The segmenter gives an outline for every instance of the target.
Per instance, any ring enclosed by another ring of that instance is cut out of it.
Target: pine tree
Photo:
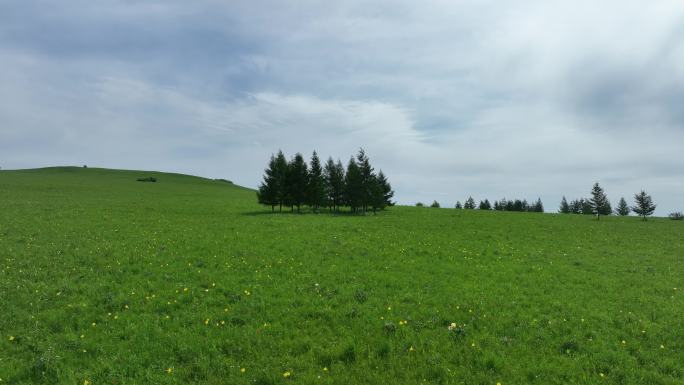
[[[476,207],[476,205],[474,199],[470,196],[466,201],[463,207],[465,208],[463,209],[475,209]]]
[[[647,220],[647,216],[652,215],[655,210],[656,206],[653,202],[651,196],[647,194],[643,189],[640,193],[635,194],[635,206],[632,207],[632,211],[642,217],[644,221]]]
[[[370,204],[373,210],[373,213],[376,214],[377,210],[381,210],[385,208],[387,204],[385,198],[384,189],[378,175],[372,175],[371,184],[371,200]]]
[[[589,202],[591,208],[591,212],[596,215],[598,221],[601,215],[609,215],[612,211],[610,204],[606,195],[604,191],[597,181],[594,185],[591,192],[592,197]]]
[[[326,164],[324,171],[325,188],[329,206],[332,211],[339,211],[340,206],[344,203],[343,201],[345,177],[344,168],[339,160],[336,164],[331,157],[329,158]]]
[[[483,200],[485,201],[480,201],[478,208],[481,210],[491,210],[492,207],[488,199]]]
[[[377,176],[377,181],[380,187],[383,197],[383,208],[393,206],[394,202],[392,200],[394,193],[390,184],[384,173],[380,170]]]
[[[592,215],[594,214],[592,205],[588,199],[581,198],[580,200],[581,206],[581,213],[584,215]]]
[[[273,170],[273,174],[275,190],[275,195],[277,203],[279,206],[279,211],[282,211],[282,207],[288,201],[288,190],[287,181],[289,170],[288,163],[283,153],[280,149],[276,156]]]
[[[272,154],[268,166],[265,170],[264,179],[260,185],[257,192],[258,201],[260,204],[269,205],[272,207],[272,211],[275,211],[275,207],[278,203],[277,196],[277,190],[275,174],[276,168],[276,158]]]
[[[325,181],[323,175],[323,171],[316,151],[314,151],[311,159],[308,177],[307,203],[316,213],[322,205],[324,205],[326,196],[325,187]]]
[[[621,198],[616,209],[615,208],[615,213],[620,216],[625,216],[629,215],[630,211],[630,209],[624,197],[621,197]]]
[[[293,211],[295,205],[299,212],[301,208],[301,205],[305,203],[307,198],[308,174],[307,165],[303,157],[300,153],[297,153],[288,165],[287,188],[288,186],[288,201]]]
[[[433,208],[440,208],[440,204],[435,200],[434,200],[430,207]]]
[[[543,204],[540,198],[538,198],[538,200],[530,207],[532,207],[531,211],[536,212],[543,213],[544,211]]]
[[[571,212],[570,206],[567,201],[565,196],[563,196],[560,206],[559,211],[559,213],[567,214]]]
[[[356,213],[361,207],[363,203],[364,189],[361,173],[354,157],[351,157],[348,164],[345,178],[344,193],[344,200],[348,206],[350,206],[351,210]]]
[[[372,200],[373,169],[362,147],[357,154],[357,164],[359,171],[361,187],[360,194],[360,206],[364,212],[367,211],[369,205]]]
[[[455,209],[463,209],[463,207],[460,201],[457,201],[455,205]]]

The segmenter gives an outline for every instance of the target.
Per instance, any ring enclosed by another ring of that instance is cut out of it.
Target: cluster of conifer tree
[[[345,169],[340,161],[335,162],[329,158],[323,167],[315,150],[308,166],[302,155],[298,152],[289,162],[281,150],[271,157],[262,182],[257,192],[258,202],[271,207],[273,212],[277,206],[281,212],[283,206],[290,207],[292,212],[296,206],[298,212],[305,205],[310,207],[314,212],[318,212],[323,208],[327,208],[331,211],[339,212],[342,207],[349,207],[352,213],[364,213],[370,210],[374,212],[393,205],[392,200],[394,193],[388,180],[381,170],[376,175],[364,150],[360,149],[356,157],[351,157]]]
[[[516,199],[514,200],[508,200],[504,198],[499,201],[494,201],[494,205],[487,199],[480,201],[478,205],[473,198],[469,197],[463,205],[459,200],[454,207],[457,209],[474,209],[487,210],[506,211],[529,212],[544,212],[544,208],[540,198],[535,203],[530,204],[525,200]]]
[[[634,195],[635,205],[630,208],[623,196],[619,202],[617,207],[613,210],[611,204],[599,183],[595,183],[591,191],[591,198],[583,198],[572,200],[569,204],[565,196],[562,199],[559,210],[560,213],[571,214],[575,214],[596,215],[597,217],[614,214],[621,216],[627,216],[632,211],[646,220],[648,216],[652,215],[656,207],[651,198],[644,190]]]

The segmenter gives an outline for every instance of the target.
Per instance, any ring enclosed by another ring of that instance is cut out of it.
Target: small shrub
[[[418,202],[414,205],[417,207],[424,207],[424,204],[422,202]]]
[[[440,208],[440,204],[435,200],[435,202],[434,200],[430,207],[433,208]]]
[[[673,212],[668,215],[669,218],[673,220],[683,220],[684,218],[684,214],[681,212]]]
[[[384,332],[387,334],[393,334],[396,332],[397,328],[397,326],[392,322],[386,322],[384,325]]]
[[[354,297],[358,303],[363,303],[367,301],[367,295],[365,291],[361,290],[357,290],[354,294]]]
[[[140,182],[151,182],[153,183],[157,181],[155,177],[147,177],[143,178],[138,178],[137,181]]]

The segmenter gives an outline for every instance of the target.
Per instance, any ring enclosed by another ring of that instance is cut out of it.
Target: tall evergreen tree
[[[361,186],[360,193],[360,205],[363,211],[367,211],[368,207],[372,200],[373,167],[370,164],[369,159],[366,155],[364,150],[361,148],[358,153],[356,159],[360,177],[360,182]]]
[[[300,212],[301,205],[306,203],[308,182],[308,174],[307,165],[303,157],[300,153],[297,153],[291,161],[288,166],[287,181],[288,193],[287,195],[289,203],[293,212],[295,205]]]
[[[281,207],[287,203],[289,191],[288,190],[287,182],[289,170],[289,166],[285,156],[281,150],[279,150],[276,156],[273,170],[273,174],[275,189],[276,200],[279,206],[279,211],[283,212]]]
[[[465,202],[463,207],[465,208],[463,209],[475,209],[476,207],[475,201],[470,195],[469,197]]]
[[[647,194],[643,189],[640,193],[635,194],[634,198],[635,200],[635,206],[632,207],[632,211],[642,217],[645,222],[648,216],[652,215],[655,210],[656,206],[653,202],[651,196]]]
[[[377,181],[381,190],[383,198],[383,208],[386,207],[393,206],[394,202],[392,200],[394,193],[390,184],[384,173],[380,170],[377,176]]]
[[[260,204],[269,205],[272,207],[272,211],[275,211],[275,207],[278,203],[277,194],[277,188],[275,175],[276,167],[276,158],[272,154],[268,166],[265,170],[263,181],[260,185],[257,192],[258,201]]]
[[[565,196],[564,195],[560,204],[559,213],[567,214],[571,212],[570,206],[567,201]]]
[[[373,209],[373,213],[376,214],[377,210],[383,210],[387,205],[383,187],[379,177],[379,175],[372,175],[371,184],[371,198],[370,205]]]
[[[629,215],[630,211],[630,209],[624,197],[621,197],[621,198],[616,209],[615,208],[615,213],[620,216],[625,216]]]
[[[591,208],[592,213],[597,216],[597,220],[599,220],[601,215],[609,215],[612,211],[610,204],[606,195],[602,187],[596,182],[593,187],[591,193],[592,197],[589,201]]]
[[[325,184],[322,167],[321,168],[320,160],[316,152],[314,150],[310,163],[308,179],[307,204],[316,212],[318,212],[319,208],[325,204],[326,197]]]
[[[531,210],[530,211],[542,213],[544,212],[543,204],[540,198],[538,198],[538,200],[531,206]]]
[[[590,199],[585,199],[583,198],[579,200],[582,204],[582,214],[587,215],[592,215],[594,214],[592,205],[591,204],[589,200]]]
[[[349,161],[345,177],[344,199],[347,205],[351,208],[352,212],[357,212],[362,208],[364,193],[364,187],[362,177],[358,165],[353,156]]]
[[[455,205],[455,209],[463,209],[463,207],[460,201],[457,201]]]
[[[487,198],[483,201],[480,201],[478,208],[481,210],[491,210],[491,205]]]
[[[345,177],[344,168],[339,160],[336,164],[331,157],[326,163],[324,171],[325,187],[329,206],[332,211],[339,211],[340,206],[344,203],[343,201]]]

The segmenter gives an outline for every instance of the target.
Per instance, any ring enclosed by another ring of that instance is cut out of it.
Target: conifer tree
[[[567,214],[571,212],[570,206],[567,201],[565,196],[563,196],[563,197],[560,204],[559,213]]]
[[[269,205],[272,207],[272,211],[275,211],[275,207],[278,203],[277,196],[277,190],[275,174],[276,166],[276,160],[274,155],[271,156],[268,167],[266,169],[264,174],[263,181],[260,185],[257,192],[258,201],[260,204]]]
[[[288,163],[283,153],[280,149],[276,155],[273,173],[276,200],[279,206],[279,211],[282,211],[282,206],[286,204],[289,191],[288,192],[287,182],[289,170]]]
[[[370,204],[373,210],[373,213],[376,214],[377,210],[381,210],[385,208],[387,204],[385,198],[384,191],[381,181],[380,183],[379,175],[372,175],[371,184],[371,200]]]
[[[332,211],[339,211],[340,206],[343,204],[344,184],[344,168],[339,160],[336,164],[330,156],[326,164],[324,171],[325,188],[329,206]]]
[[[635,194],[635,206],[632,207],[632,211],[642,217],[644,221],[647,220],[647,216],[652,215],[655,210],[656,206],[653,202],[651,196],[647,194],[643,189],[640,193]]]
[[[440,208],[440,204],[435,200],[434,200],[430,207],[433,208]]]
[[[621,197],[621,198],[616,209],[615,208],[615,213],[620,216],[625,216],[629,215],[630,211],[630,209],[624,197]]]
[[[288,165],[287,182],[288,192],[287,196],[289,205],[290,205],[293,212],[295,205],[299,212],[302,204],[306,203],[308,182],[308,176],[307,165],[303,157],[300,153],[297,153]]]
[[[325,204],[326,193],[325,188],[325,182],[319,158],[315,150],[311,159],[308,177],[307,203],[316,213],[321,206]]]
[[[364,212],[367,211],[369,205],[372,200],[373,169],[363,149],[361,148],[358,153],[356,159],[360,177],[360,206]]]
[[[475,209],[476,207],[475,201],[470,195],[469,197],[464,204],[464,209]]]
[[[496,210],[502,211],[506,211],[508,203],[505,197],[498,202],[498,209]]]
[[[491,205],[487,198],[483,201],[480,201],[478,208],[481,210],[491,210]]]
[[[532,204],[532,210],[530,211],[542,213],[544,212],[543,204],[540,198],[538,198],[538,199],[533,206]]]
[[[457,201],[455,205],[455,209],[463,209],[463,207],[460,201]]]
[[[384,173],[380,170],[377,176],[377,181],[381,190],[383,198],[383,208],[386,207],[393,206],[394,202],[392,200],[394,193],[390,184]]]
[[[601,215],[609,215],[612,211],[610,204],[606,195],[604,191],[597,181],[594,185],[591,192],[592,197],[589,201],[591,208],[592,213],[597,216],[597,220],[599,220]]]
[[[344,200],[354,213],[358,212],[360,208],[362,208],[364,193],[364,187],[361,174],[358,165],[353,157],[351,157],[348,164],[345,178],[344,195]]]

